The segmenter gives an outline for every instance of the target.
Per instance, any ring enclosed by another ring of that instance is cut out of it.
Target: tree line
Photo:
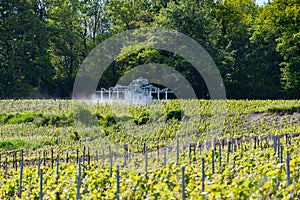
[[[296,0],[274,0],[262,6],[257,6],[254,0],[121,0],[0,0],[0,98],[7,98],[70,97],[77,71],[85,58],[93,48],[106,39],[116,34],[127,30],[145,27],[159,27],[174,29],[191,37],[204,47],[212,57],[222,75],[228,98],[244,99],[287,98],[300,98],[300,2]],[[115,62],[110,65],[99,82],[99,87],[109,87],[114,85],[124,73],[139,65],[153,62],[165,64],[177,70],[190,82],[199,98],[208,98],[208,92],[204,81],[187,61],[171,52],[154,49],[142,49],[118,58]]]

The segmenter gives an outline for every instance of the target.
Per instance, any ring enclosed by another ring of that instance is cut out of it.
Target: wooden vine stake
[[[275,134],[273,137],[273,144],[274,154],[276,154],[277,138]]]
[[[176,163],[178,166],[179,160],[179,142],[177,138],[176,147]]]
[[[77,183],[76,192],[77,190],[76,195],[76,200],[80,200],[81,194],[80,195],[81,181],[81,161],[79,158],[78,167],[78,172],[77,179]]]
[[[91,157],[90,153],[90,149],[88,147],[88,166],[90,166]]]
[[[204,185],[205,179],[205,175],[204,162],[204,158],[202,158],[202,193],[204,193],[204,188],[205,190]]]
[[[53,168],[54,162],[54,156],[53,158],[54,154],[53,149],[51,149],[51,168]]]
[[[98,150],[96,150],[96,161],[98,162],[99,159]]]
[[[40,189],[39,187],[40,191],[40,199],[42,200],[43,196],[43,191],[42,193],[43,189],[42,186],[43,180],[41,166],[41,160],[39,156],[38,159],[38,169],[39,183]]]
[[[119,169],[119,165],[117,165],[116,170],[116,174],[117,188],[116,197],[117,195],[117,200],[121,199],[120,198],[120,180]]]
[[[183,165],[181,168],[181,173],[182,171],[181,175],[181,179],[182,193],[182,200],[185,200],[185,168]]]
[[[69,155],[67,150],[66,155],[66,163],[70,162],[69,161]]]
[[[229,163],[230,149],[230,142],[229,140],[228,145],[227,158],[227,163]]]
[[[279,157],[280,163],[283,163],[283,147],[284,146],[280,145],[280,159]],[[282,164],[280,167],[280,174],[282,171]]]
[[[79,151],[80,150],[76,149],[76,159],[77,165],[79,162]]]
[[[58,184],[59,176],[59,155],[58,153],[56,160],[56,184]]]
[[[128,145],[126,144],[124,144],[124,166],[128,165],[127,164],[127,160],[128,154],[127,156],[128,150]]]
[[[41,161],[39,156],[38,158],[38,176],[40,176],[41,166]]]
[[[194,144],[193,147],[194,159],[196,160],[197,159],[196,156],[196,144]]]
[[[189,154],[188,155],[190,160],[191,158],[191,142],[189,145]]]
[[[14,151],[14,156],[15,168],[16,172],[18,167],[17,164],[17,153],[18,152]]]
[[[44,149],[43,154],[43,164],[45,167],[46,163],[46,151]]]
[[[166,157],[166,146],[164,149],[164,167],[166,167],[167,160]]]
[[[104,154],[104,152],[105,154],[104,149],[102,149],[102,165],[104,165],[104,160],[105,160],[104,156],[106,156]]]
[[[287,183],[287,187],[291,184],[290,177],[290,153],[291,152],[287,151],[286,166],[286,174],[287,178],[286,176]]]
[[[113,163],[111,162],[113,162],[112,158],[112,154],[110,146],[109,148],[109,154],[110,168],[110,177],[112,177],[112,167]]]
[[[23,169],[24,159],[23,154],[23,150],[21,150],[21,154],[20,158],[21,156],[20,167],[20,173],[19,188],[19,198],[22,198],[22,183]]]
[[[83,159],[82,161],[83,163],[82,169],[83,167],[83,176],[85,176],[85,171],[84,173],[85,169],[85,161],[86,157],[85,159],[86,154],[85,151],[86,153],[86,148],[84,145],[83,154],[82,160]]]
[[[213,175],[215,171],[215,167],[214,154],[214,149],[212,149],[212,173]]]
[[[145,155],[145,167],[146,177],[148,177],[148,153],[146,150]]]
[[[40,176],[39,180],[40,178],[40,200],[44,199],[43,198],[43,172],[40,168],[40,173],[39,178]]]
[[[8,155],[6,155],[5,166],[5,178],[7,178],[8,168]]]
[[[280,137],[278,137],[277,149],[278,155],[278,159],[280,156],[280,148],[281,144],[280,141]]]
[[[219,143],[219,163],[220,171],[221,173],[223,169],[222,168],[222,155],[221,146]]]

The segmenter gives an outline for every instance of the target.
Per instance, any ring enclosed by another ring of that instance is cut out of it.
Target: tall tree
[[[171,1],[166,4],[166,6],[161,8],[158,15],[156,15],[154,23],[157,26],[174,29],[194,39],[205,48],[219,67],[222,60],[227,60],[230,56],[230,52],[227,52],[223,47],[218,44],[221,37],[221,28],[212,13],[212,11],[216,5],[214,1],[198,0],[180,0],[176,1]],[[207,98],[208,94],[207,88],[201,76],[193,68],[190,63],[186,62],[181,58],[172,56],[173,53],[163,52],[167,59],[167,63],[185,76],[194,88],[198,97]],[[223,73],[222,69],[220,67],[221,73]]]
[[[100,42],[101,42],[106,38],[109,36],[110,23],[108,16],[108,12],[106,8],[105,8],[107,0],[85,0],[80,2],[81,23],[84,28],[85,26],[85,31],[86,31],[85,35],[87,40],[87,49],[89,48],[90,49],[94,47]]]
[[[264,52],[268,51],[268,56],[272,56],[271,49],[266,48],[263,44],[259,44],[259,40],[252,41],[251,39],[253,32],[253,26],[255,19],[259,12],[259,9],[252,0],[226,0],[218,3],[215,9],[215,15],[222,27],[222,33],[223,37],[220,44],[229,51],[232,52],[232,58],[221,64],[225,71],[224,76],[228,98],[264,98],[269,96],[274,98],[273,94],[277,92],[273,90],[278,90],[279,82],[277,84],[276,80],[278,80],[279,69],[274,69],[273,56],[271,61],[266,61]]]
[[[49,12],[49,17],[48,21],[51,28],[51,34],[50,43],[51,45],[48,51],[50,52],[51,62],[56,72],[55,78],[54,80],[57,85],[58,91],[59,96],[65,97],[69,97],[71,93],[75,76],[78,69],[83,60],[87,54],[86,42],[87,28],[88,27],[84,26],[80,9],[80,2],[76,0],[58,0],[52,2],[51,9]]]
[[[284,96],[291,98],[299,98],[300,82],[300,45],[300,3],[296,0],[275,0],[265,6],[256,21],[254,30],[253,39],[260,48],[263,45],[270,47],[265,51],[271,53],[263,55],[268,62],[273,62],[273,67],[279,69],[280,67],[280,74],[282,86],[286,93]]]
[[[1,97],[28,97],[44,95],[43,93],[49,89],[48,86],[51,80],[53,73],[47,52],[46,52],[48,45],[48,31],[47,26],[39,17],[39,13],[40,9],[36,0],[19,1],[17,0],[9,0],[7,1],[1,1],[0,10],[0,19],[1,23],[0,28],[1,32],[0,53],[0,66],[0,93]]]

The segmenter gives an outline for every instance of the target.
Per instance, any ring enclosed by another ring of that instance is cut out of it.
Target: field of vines
[[[96,101],[92,102],[77,102],[70,100],[0,100],[0,199],[150,199],[296,199],[300,199],[300,100],[214,100],[181,100],[155,101],[150,105],[108,104],[100,104]],[[222,110],[213,108],[222,104]]]

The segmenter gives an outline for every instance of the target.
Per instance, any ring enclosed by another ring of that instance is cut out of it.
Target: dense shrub
[[[77,131],[73,131],[75,132],[71,133],[71,139],[75,141],[81,140],[80,139],[80,137]]]
[[[148,123],[150,119],[150,110],[145,106],[140,106],[136,107],[131,107],[129,108],[129,112],[131,115],[131,117],[136,125],[142,125]]]
[[[19,124],[24,123],[33,122],[36,116],[36,114],[32,113],[19,113],[11,114],[1,113],[0,116],[0,123],[5,124],[5,123],[12,124]]]
[[[18,113],[16,114],[8,120],[8,123],[11,124],[18,124],[32,122],[34,121],[36,114],[32,113]]]
[[[181,109],[178,109],[174,110],[168,110],[166,114],[167,114],[167,120],[174,119],[180,120],[182,119],[183,111]]]
[[[109,127],[115,125],[116,125],[116,118],[114,114],[113,113],[109,113],[105,114],[96,113],[97,119],[100,125],[100,126],[105,127]]]
[[[4,113],[1,113],[0,116],[0,123],[3,124],[7,123],[8,117],[8,115]]]
[[[62,114],[54,115],[48,114],[44,115],[40,114],[35,118],[34,122],[38,127],[43,126],[49,126],[49,125],[57,127],[72,126],[73,126],[74,122],[74,119],[71,114],[67,115],[68,114]]]
[[[133,119],[134,123],[137,125],[141,125],[145,124],[149,121],[150,117],[150,113],[145,111],[143,112],[142,112],[137,116],[134,118]]]
[[[58,115],[52,114],[32,113],[21,113],[9,114],[1,113],[0,116],[0,123],[3,124],[14,124],[29,123],[33,123],[37,125],[38,127],[51,125],[56,127],[71,126],[73,125],[74,120],[71,114],[67,115],[68,114],[56,114]]]
[[[12,140],[14,141],[7,140],[3,140],[5,141],[0,141],[0,147],[1,149],[12,150],[15,148],[18,149],[23,147],[27,144],[22,140]]]
[[[281,107],[271,107],[267,109],[268,112],[277,113],[286,113],[291,114],[295,112],[300,112],[300,105],[293,105],[295,106],[285,107],[287,106]]]

